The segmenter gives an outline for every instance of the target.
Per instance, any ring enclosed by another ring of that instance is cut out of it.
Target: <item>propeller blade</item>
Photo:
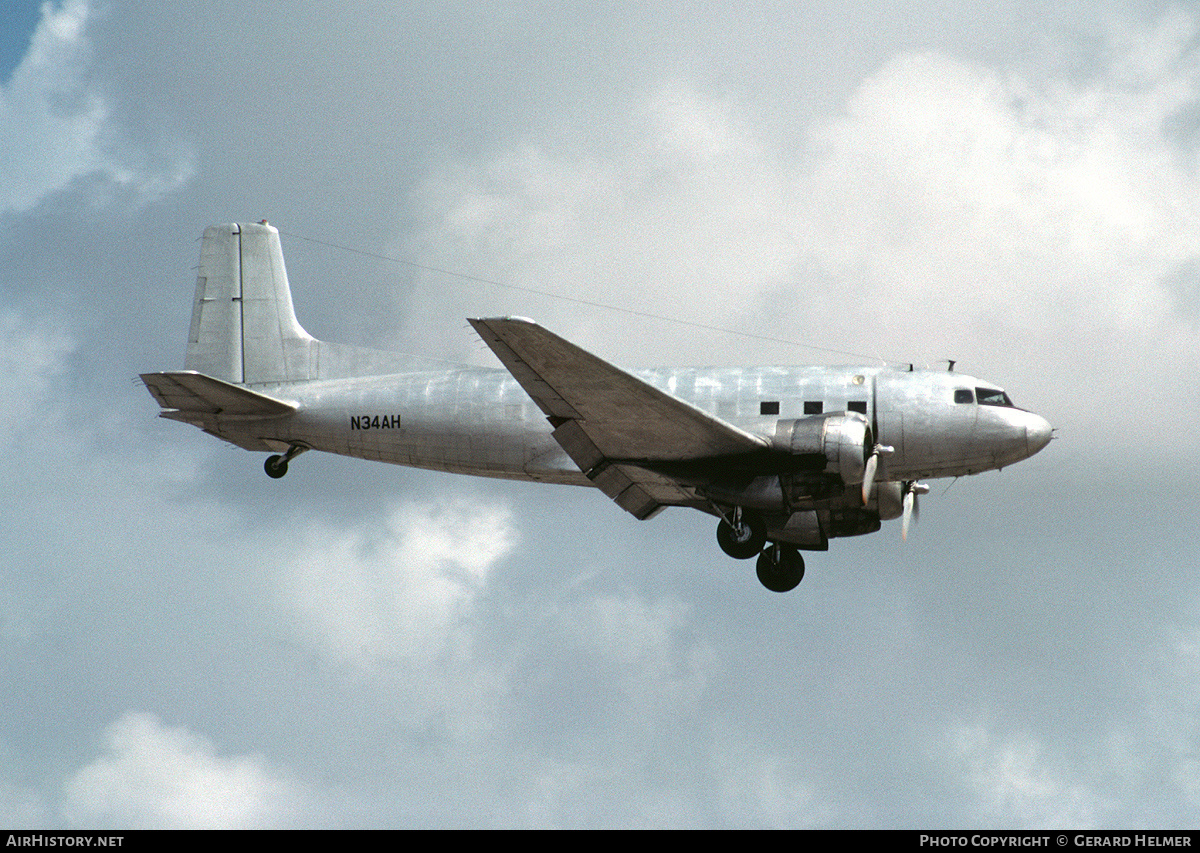
[[[862,488],[862,497],[864,506],[869,503],[870,495],[875,480],[879,458],[878,451],[871,454],[866,460]]]
[[[910,525],[916,523],[919,519],[919,506],[918,495],[929,493],[928,485],[913,481],[904,484],[902,511],[902,539],[906,541]]]

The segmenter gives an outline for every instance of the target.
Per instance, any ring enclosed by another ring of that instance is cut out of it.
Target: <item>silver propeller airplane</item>
[[[311,449],[426,469],[508,479],[594,486],[638,519],[649,519],[667,506],[693,507],[718,517],[717,540],[724,553],[739,559],[757,558],[757,577],[770,590],[784,592],[797,586],[805,572],[800,550],[826,550],[830,539],[876,532],[882,520],[900,518],[904,536],[917,512],[917,496],[929,490],[920,478],[957,477],[1001,468],[1036,454],[1052,439],[1048,421],[1014,406],[1002,388],[959,373],[868,366],[620,369],[524,318],[511,317],[468,320],[505,368],[429,369],[414,357],[315,340],[295,317],[278,231],[266,223],[210,226],[204,234],[184,370],[142,374],[141,378],[167,418],[188,423],[247,450],[273,453],[264,464],[268,476],[282,478],[297,455]]]

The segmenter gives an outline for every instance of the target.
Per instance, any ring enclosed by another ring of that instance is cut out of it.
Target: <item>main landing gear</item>
[[[773,592],[787,592],[799,584],[803,577],[805,569],[804,561],[797,549],[789,545],[778,543],[766,543],[766,524],[757,513],[737,507],[727,516],[723,516],[717,528],[717,540],[724,553],[736,559],[748,559],[757,556],[757,576],[764,586]]]
[[[788,592],[797,586],[803,578],[805,570],[804,560],[797,549],[791,546],[779,543],[771,543],[758,557],[756,568],[758,579],[768,589],[774,592]]]
[[[264,463],[264,469],[267,475],[273,479],[279,479],[286,475],[289,461],[307,450],[308,448],[302,445],[292,445],[284,455],[273,455],[267,458]]]
[[[727,555],[736,559],[748,559],[758,554],[766,544],[766,525],[757,513],[743,511],[741,507],[735,507],[727,520],[723,517],[717,528],[717,539],[721,548]]]

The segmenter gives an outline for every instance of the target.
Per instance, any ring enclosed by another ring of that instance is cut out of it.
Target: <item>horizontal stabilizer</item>
[[[141,379],[162,409],[176,411],[183,415],[220,415],[224,418],[252,419],[278,417],[293,413],[297,409],[294,405],[222,380],[192,371],[179,371],[141,374]]]

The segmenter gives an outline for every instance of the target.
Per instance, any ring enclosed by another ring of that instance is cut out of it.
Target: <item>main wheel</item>
[[[722,519],[717,527],[717,539],[720,547],[727,555],[736,559],[748,559],[757,555],[762,549],[766,541],[766,527],[760,516],[752,512],[742,512],[737,519],[739,525],[735,526]]]
[[[264,469],[267,475],[274,479],[282,478],[288,472],[288,464],[286,459],[279,455],[272,455],[265,460]]]
[[[756,567],[758,579],[768,589],[774,592],[788,592],[797,586],[803,578],[805,569],[803,559],[797,550],[789,545],[775,544],[766,548],[759,556]]]

